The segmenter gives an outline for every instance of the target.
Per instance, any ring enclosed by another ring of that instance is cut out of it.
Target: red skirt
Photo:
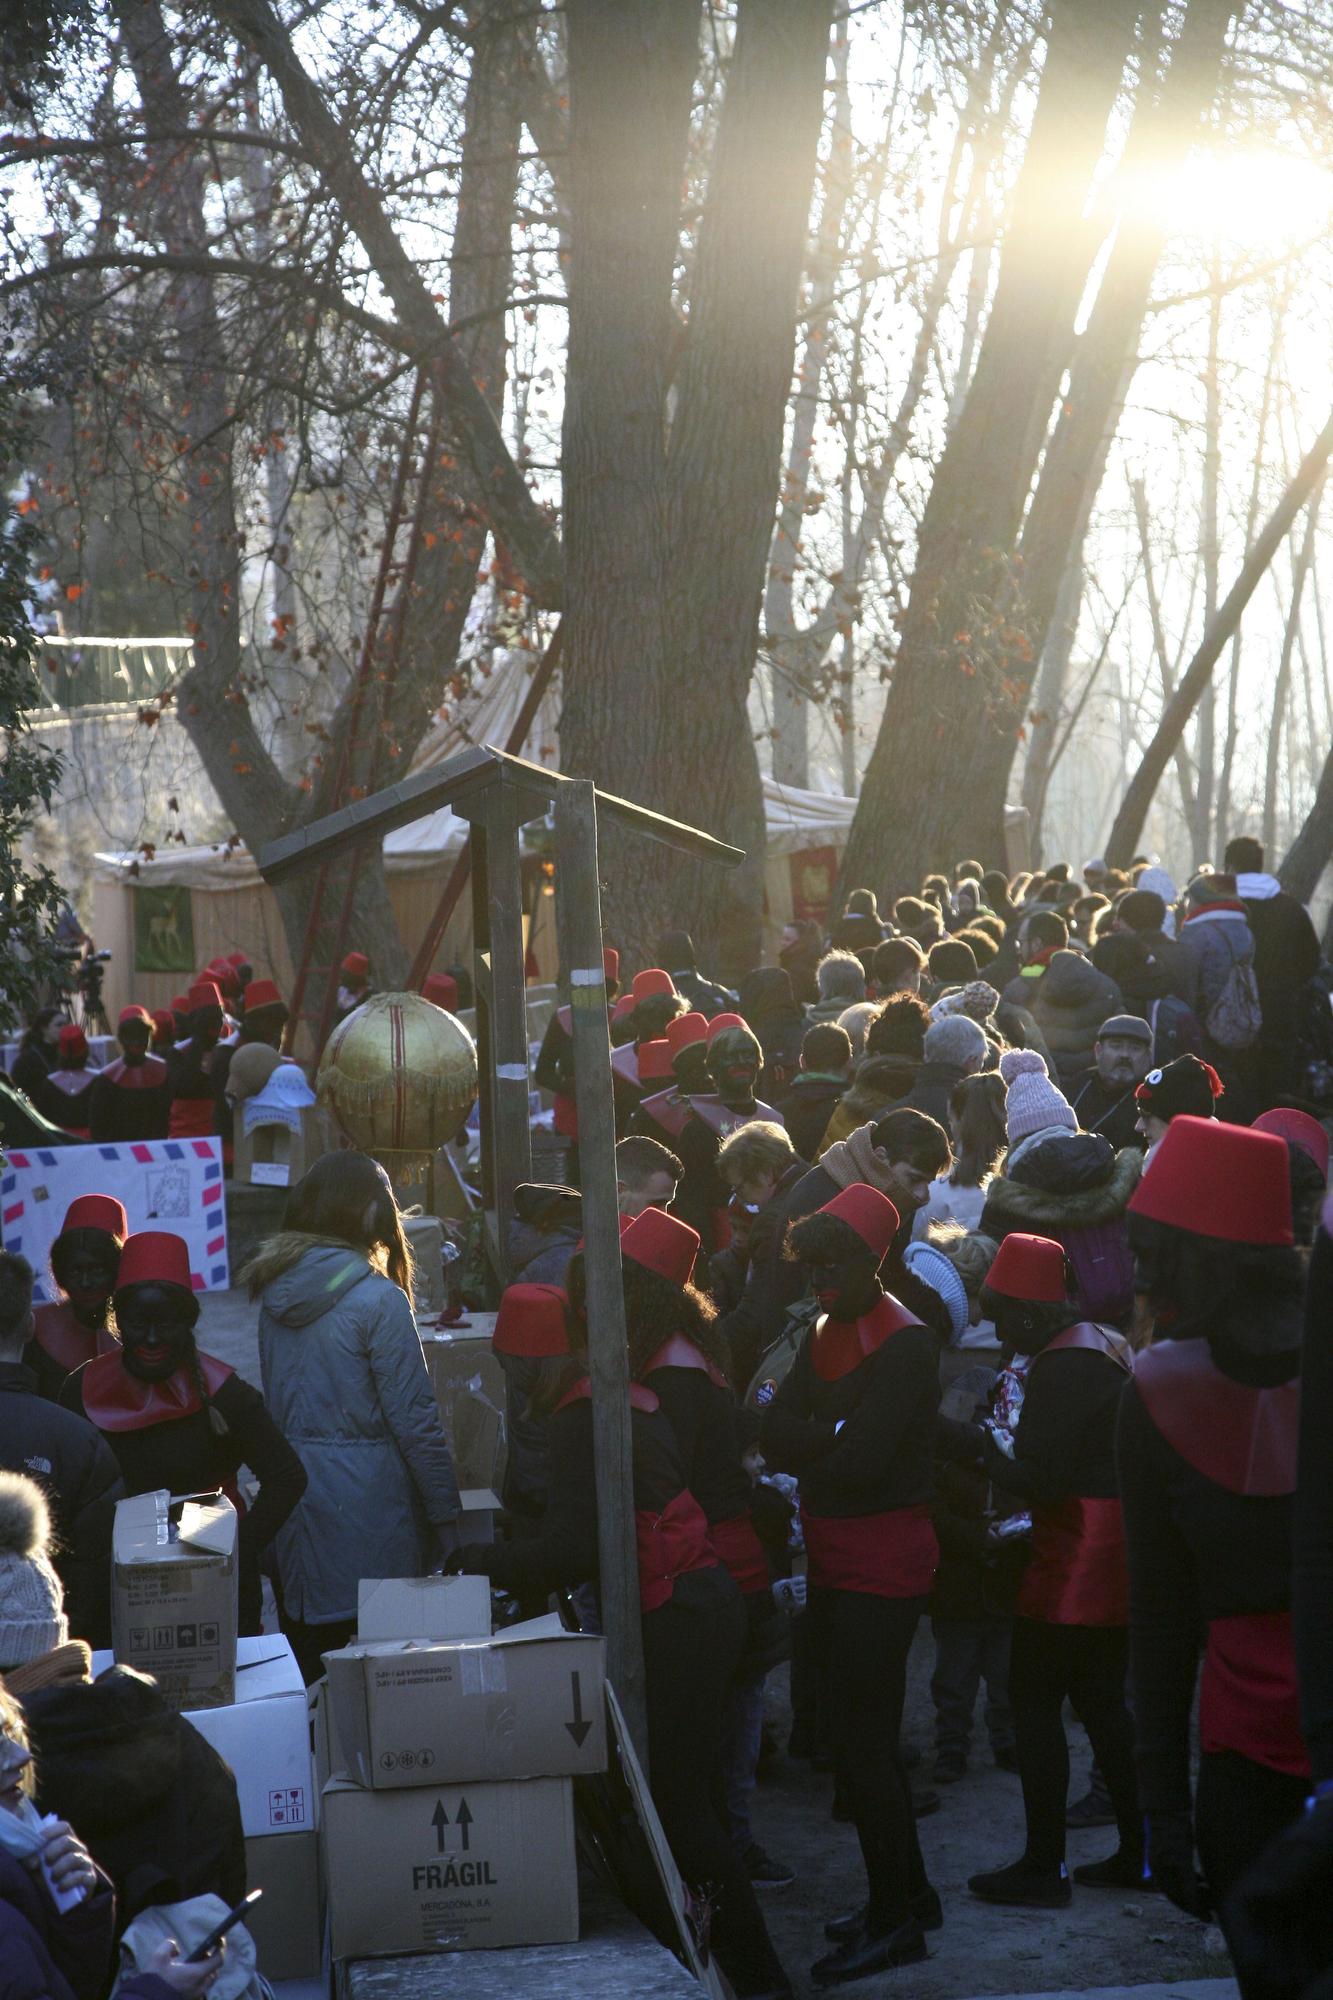
[[[1083,1626],[1111,1627],[1128,1625],[1128,1577],[1122,1511],[1119,1499],[1072,1496],[1058,1504],[1033,1506],[1032,1556],[1019,1589],[1016,1607],[1018,1615],[1041,1622]]]
[[[907,1507],[859,1517],[815,1516],[803,1508],[801,1514],[810,1583],[816,1587],[893,1598],[906,1598],[929,1595],[940,1554],[928,1503]]]
[[[1209,1624],[1201,1681],[1199,1719],[1201,1749],[1206,1752],[1235,1752],[1263,1766],[1292,1776],[1309,1777],[1310,1762],[1300,1723],[1299,1695],[1290,1612],[1220,1617]]]

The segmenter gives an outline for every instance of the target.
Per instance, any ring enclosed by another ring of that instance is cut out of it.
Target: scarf
[[[1249,915],[1244,903],[1234,899],[1218,899],[1190,910],[1186,915],[1184,920],[1186,924],[1195,922],[1202,918],[1209,918],[1229,914],[1237,914],[1244,918]]]
[[[46,1653],[36,1659],[9,1670],[3,1676],[4,1684],[11,1693],[20,1698],[48,1686],[91,1680],[91,1652],[85,1641],[73,1640]]]
[[[36,1866],[47,1842],[48,1832],[42,1817],[37,1812],[30,1799],[24,1796],[16,1810],[12,1811],[0,1808],[0,1850],[31,1869]]]
[[[859,1183],[867,1184],[893,1199],[893,1169],[876,1155],[873,1142],[873,1125],[868,1123],[856,1128],[848,1138],[834,1142],[820,1155],[819,1164],[836,1182],[840,1190]]]

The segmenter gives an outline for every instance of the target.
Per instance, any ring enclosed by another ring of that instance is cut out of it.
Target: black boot
[[[1063,1866],[1056,1869],[1042,1868],[1025,1857],[1006,1868],[975,1875],[969,1881],[969,1890],[982,1900],[1014,1906],[1062,1910],[1070,1904],[1071,1890],[1067,1872]]]
[[[1141,1848],[1129,1850],[1122,1848],[1101,1862],[1078,1865],[1072,1870],[1074,1883],[1087,1887],[1155,1893],[1157,1888],[1150,1875],[1145,1877],[1144,1860]]]
[[[817,1986],[830,1986],[861,1979],[896,1967],[925,1961],[929,1956],[921,1926],[913,1919],[893,1930],[876,1936],[866,1931],[816,1962],[811,1969],[811,1976]]]
[[[943,1929],[944,1915],[939,1895],[933,1887],[928,1886],[911,1898],[909,1906],[911,1918],[926,1932]],[[841,1944],[861,1936],[868,1926],[870,1913],[868,1904],[829,1921],[825,1927],[825,1936],[830,1943]]]

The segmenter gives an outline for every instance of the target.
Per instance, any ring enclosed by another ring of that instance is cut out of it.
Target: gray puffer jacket
[[[260,1297],[259,1346],[265,1398],[277,1423],[301,1458],[310,1480],[304,1497],[275,1540],[284,1604],[291,1615],[314,1625],[356,1617],[359,1579],[417,1576],[435,1566],[439,1529],[456,1521],[460,1505],[455,1475],[410,1302],[397,1283],[374,1271],[363,1253],[350,1245],[288,1233],[263,1245],[250,1271],[251,1287]]]
[[[1056,950],[1028,1005],[1055,1064],[1055,1079],[1065,1091],[1093,1063],[1093,1045],[1103,1021],[1124,1010],[1122,996],[1114,981],[1099,972],[1085,956],[1072,950]]]

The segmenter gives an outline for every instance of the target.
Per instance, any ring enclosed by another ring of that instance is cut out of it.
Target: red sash
[[[1290,1612],[1275,1612],[1224,1617],[1210,1621],[1201,1680],[1199,1718],[1201,1748],[1206,1752],[1231,1751],[1291,1776],[1309,1777],[1311,1760],[1301,1731],[1299,1693]]]
[[[812,1515],[803,1505],[801,1512],[809,1580],[816,1587],[893,1598],[910,1598],[930,1594],[940,1551],[927,1502],[870,1515],[853,1517]]]
[[[89,1329],[80,1324],[68,1300],[38,1306],[34,1312],[34,1338],[45,1353],[69,1374],[97,1356],[119,1352],[119,1341],[107,1328]]]
[[[648,1614],[670,1601],[677,1577],[694,1571],[718,1567],[718,1557],[709,1537],[708,1524],[701,1508],[688,1489],[682,1489],[660,1513],[637,1509],[635,1517],[641,1611]]]
[[[642,1375],[647,1376],[659,1368],[678,1368],[704,1371],[714,1385],[723,1389],[729,1388],[727,1379],[723,1371],[683,1334],[674,1334],[661,1346],[643,1368]]]
[[[1016,1608],[1020,1615],[1040,1622],[1081,1626],[1125,1626],[1128,1622],[1128,1578],[1122,1510],[1119,1499],[1071,1496],[1057,1503],[1033,1504],[1032,1554],[1019,1589]]]
[[[816,1375],[825,1382],[833,1383],[850,1373],[903,1327],[923,1324],[887,1292],[869,1314],[853,1322],[836,1321],[826,1314],[816,1321],[811,1340],[811,1359]]]
[[[749,1511],[711,1525],[708,1531],[713,1548],[744,1594],[749,1595],[769,1591],[770,1579],[768,1564]]]
[[[84,1415],[102,1432],[135,1431],[178,1420],[198,1412],[203,1405],[190,1371],[183,1367],[161,1382],[142,1382],[125,1369],[119,1348],[90,1362],[80,1378]],[[236,1371],[216,1358],[200,1351],[196,1359],[211,1398]]]
[[[168,1136],[174,1139],[215,1137],[216,1117],[216,1104],[213,1096],[203,1098],[173,1098],[169,1110]]]
[[[1203,1476],[1232,1493],[1252,1497],[1280,1497],[1295,1491],[1300,1410],[1299,1379],[1261,1390],[1232,1381],[1216,1367],[1204,1338],[1156,1343],[1140,1356],[1134,1373],[1138,1392],[1155,1426],[1181,1458]]]

